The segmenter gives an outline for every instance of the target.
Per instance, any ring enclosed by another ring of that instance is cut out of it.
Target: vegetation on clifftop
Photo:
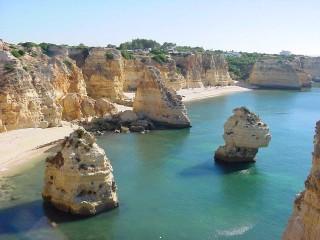
[[[132,53],[127,51],[128,50],[121,50],[121,53],[122,57],[128,60],[134,59],[134,57]]]
[[[25,51],[16,49],[13,49],[11,52],[11,53],[14,57],[19,58],[25,55]]]
[[[168,60],[168,58],[165,52],[161,50],[153,50],[150,52],[152,55],[152,59],[157,62],[161,64],[166,63]]]
[[[120,50],[129,50],[146,49],[150,49],[148,48],[155,49],[159,49],[161,45],[157,42],[153,40],[145,39],[133,39],[133,40],[129,42],[121,43],[119,47]]]
[[[264,55],[265,54],[253,53],[242,53],[238,56],[229,55],[225,56],[229,66],[229,71],[231,74],[233,79],[240,80],[246,80],[249,76],[251,70],[254,64],[260,57]]]

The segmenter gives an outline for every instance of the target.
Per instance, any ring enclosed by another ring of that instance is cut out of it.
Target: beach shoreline
[[[231,86],[222,86],[197,88],[183,89],[177,91],[177,92],[181,97],[182,95],[182,101],[185,102],[189,102],[201,100],[211,98],[222,96],[234,93],[241,92],[249,91],[253,90],[248,88],[240,86],[235,85]]]
[[[77,126],[70,123],[64,122],[62,127],[56,127],[43,129],[39,128],[29,128],[13,130],[6,132],[0,134],[0,176],[6,176],[16,174],[29,165],[32,164],[34,159],[44,159],[48,154],[49,156],[50,149],[57,145],[59,141],[70,134]],[[211,98],[239,92],[250,91],[251,89],[239,86],[226,86],[222,87],[209,87],[186,89],[179,90],[177,93],[182,96],[182,102],[189,102]],[[132,107],[122,106],[124,105],[115,104],[119,111],[132,110]],[[134,93],[126,94],[127,97],[134,98]]]
[[[21,168],[25,168],[33,162],[32,159],[42,159],[41,157],[42,155],[44,159],[49,153],[51,148],[55,147],[59,141],[73,132],[76,126],[70,124],[66,124],[61,127],[56,127],[43,129],[39,128],[31,128],[19,129],[6,132],[0,134],[0,176],[4,176],[13,175],[20,172]]]

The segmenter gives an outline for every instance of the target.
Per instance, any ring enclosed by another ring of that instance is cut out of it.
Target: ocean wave
[[[232,236],[241,235],[253,228],[254,225],[252,224],[248,224],[250,225],[246,225],[232,228],[224,230],[218,230],[216,231],[219,236],[229,236],[227,237]]]

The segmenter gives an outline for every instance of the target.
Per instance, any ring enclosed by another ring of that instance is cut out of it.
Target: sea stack
[[[118,200],[116,190],[116,186],[113,174],[113,170],[109,160],[106,156],[105,151],[96,144],[95,136],[87,132],[83,128],[79,128],[64,139],[60,149],[55,156],[47,158],[46,163],[44,188],[42,194],[44,201],[50,203],[58,209],[63,211],[81,215],[93,215],[98,213],[118,206]]]
[[[298,194],[294,202],[294,208],[293,213],[290,219],[287,227],[283,236],[283,240],[316,240],[320,239],[320,121],[318,121],[316,125],[316,133],[314,139],[314,148],[312,166],[310,173],[305,183],[305,190]]]
[[[255,157],[260,147],[267,147],[271,139],[271,137],[268,126],[254,113],[249,111],[246,107],[240,107],[233,110],[233,115],[227,121],[224,126],[224,135],[225,145],[218,148],[215,153],[214,157],[216,161],[229,163],[244,162],[255,162]]]
[[[147,66],[145,72],[145,76],[143,80],[138,83],[135,99],[133,105],[133,111],[139,115],[149,119],[157,125],[163,126],[171,128],[185,128],[190,127],[190,121],[187,115],[186,109],[182,101],[182,97],[179,95],[172,89],[166,87],[158,69],[152,66]]]

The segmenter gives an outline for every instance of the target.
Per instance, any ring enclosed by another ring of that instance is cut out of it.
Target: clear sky
[[[273,53],[277,53],[282,50],[289,50],[297,54],[320,55],[320,0],[181,0],[85,0],[0,0],[0,39],[11,42],[21,42],[28,41],[75,45],[82,43],[92,46],[104,46],[110,43],[117,44],[135,38],[145,38],[157,40],[161,43],[165,41],[174,42],[180,45],[201,46],[208,49],[215,49]]]

